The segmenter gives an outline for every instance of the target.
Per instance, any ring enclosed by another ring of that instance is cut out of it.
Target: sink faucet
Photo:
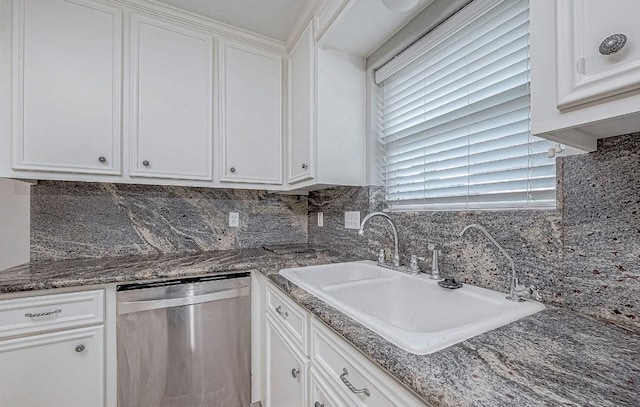
[[[485,228],[477,224],[468,225],[459,233],[459,237],[462,237],[469,228],[476,228],[480,230],[500,251],[508,260],[510,264],[512,272],[509,296],[506,297],[509,301],[520,302],[524,301],[521,297],[526,290],[531,290],[532,292],[536,289],[534,287],[526,288],[519,285],[515,269],[515,265],[513,259],[506,252],[503,248],[488,232]]]
[[[393,267],[400,267],[400,261],[398,247],[398,236],[397,229],[393,221],[390,216],[385,213],[381,212],[372,212],[364,217],[360,225],[358,232],[358,236],[364,236],[364,226],[372,217],[379,216],[387,220],[390,224],[392,229],[394,240],[394,246]]]

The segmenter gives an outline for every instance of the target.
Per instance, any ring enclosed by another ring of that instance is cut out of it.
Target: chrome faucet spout
[[[475,228],[481,231],[499,250],[507,259],[509,261],[512,273],[510,285],[510,291],[509,295],[507,299],[518,302],[523,301],[518,294],[519,284],[515,268],[515,263],[511,257],[503,248],[489,233],[484,227],[478,224],[470,224],[465,227],[459,234],[460,239],[470,228]]]
[[[398,235],[396,226],[393,221],[389,215],[383,212],[372,212],[364,217],[360,225],[358,232],[358,236],[364,236],[364,227],[367,222],[372,218],[378,216],[383,218],[387,220],[391,226],[393,234],[394,242],[394,246],[393,267],[400,267],[400,262],[398,246]]]

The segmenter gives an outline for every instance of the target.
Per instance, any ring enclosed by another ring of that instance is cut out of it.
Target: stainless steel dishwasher
[[[166,281],[154,283],[121,285],[117,287],[118,407],[249,407],[250,401],[250,280],[248,272],[234,274]]]

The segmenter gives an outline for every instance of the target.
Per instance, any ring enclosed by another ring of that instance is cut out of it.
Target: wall
[[[29,261],[29,242],[30,220],[29,207],[30,201],[29,184],[17,181],[5,179],[0,179],[0,271]]]
[[[137,255],[260,247],[266,244],[307,243],[307,196],[278,195],[260,191],[93,183],[42,181],[31,189],[31,260],[39,260],[126,255]],[[228,228],[228,212],[240,212],[240,228]]]
[[[547,303],[568,307],[583,313],[626,324],[640,325],[640,133],[600,140],[598,152],[558,159],[558,209],[545,211],[437,212],[391,213],[399,229],[400,247],[404,262],[411,253],[429,258],[427,243],[443,244],[442,268],[444,272],[464,282],[502,291],[508,291],[510,270],[507,262],[479,231],[471,230],[461,239],[458,234],[466,224],[475,223],[483,224],[514,259],[522,284],[536,284]],[[362,214],[383,209],[383,190],[379,187],[357,188],[339,187],[309,194],[309,243],[327,245],[362,258],[375,259],[377,250],[383,246],[391,254],[391,235],[383,220],[372,220],[363,238],[358,238],[355,230],[344,230],[344,210],[359,210]],[[324,228],[316,226],[317,212],[324,212]],[[422,263],[423,269],[430,269],[430,264]]]

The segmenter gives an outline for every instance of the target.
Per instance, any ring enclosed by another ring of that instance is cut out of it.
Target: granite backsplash
[[[508,288],[510,271],[508,263],[483,235],[471,229],[461,240],[457,235],[466,224],[475,223],[483,224],[513,257],[522,283],[536,285],[548,303],[568,307],[579,312],[620,323],[640,326],[640,132],[601,140],[597,152],[562,158],[557,160],[558,206],[557,210],[543,210],[391,213],[399,231],[400,249],[406,263],[406,256],[413,254],[427,258],[422,269],[430,269],[430,255],[427,250],[427,243],[440,243],[443,247],[441,266],[445,273],[465,282],[506,292]],[[309,243],[325,245],[365,258],[375,259],[378,248],[384,248],[390,254],[392,240],[389,229],[382,220],[372,219],[362,239],[358,237],[356,231],[344,229],[344,210],[361,211],[361,214],[384,209],[384,190],[380,187],[338,187],[309,193]],[[324,212],[324,227],[317,227],[317,212]]]
[[[579,312],[621,323],[640,326],[640,132],[601,140],[597,152],[557,159],[558,208],[554,210],[427,212],[392,213],[400,233],[400,249],[405,263],[411,253],[424,257],[423,270],[431,267],[427,243],[439,243],[444,247],[440,266],[445,273],[465,282],[507,292],[509,280],[509,265],[482,234],[472,230],[460,240],[458,233],[467,223],[483,224],[514,258],[522,283],[536,285],[548,303],[568,307]],[[261,191],[70,182],[42,181],[31,189],[31,259],[36,260],[189,252],[260,247],[264,245],[308,243],[322,245],[363,258],[374,259],[381,246],[391,253],[391,238],[388,227],[379,219],[372,219],[363,239],[344,227],[344,210],[358,210],[363,214],[384,209],[384,190],[380,187],[338,187],[312,192],[307,196],[280,195]],[[240,228],[228,228],[228,212],[240,212]],[[324,212],[324,227],[317,227],[317,212]]]
[[[41,181],[31,190],[31,260],[40,260],[129,255],[159,254],[262,247],[265,244],[307,243],[307,197],[275,194],[261,191],[97,183]],[[240,212],[239,228],[228,228],[228,212]]]

